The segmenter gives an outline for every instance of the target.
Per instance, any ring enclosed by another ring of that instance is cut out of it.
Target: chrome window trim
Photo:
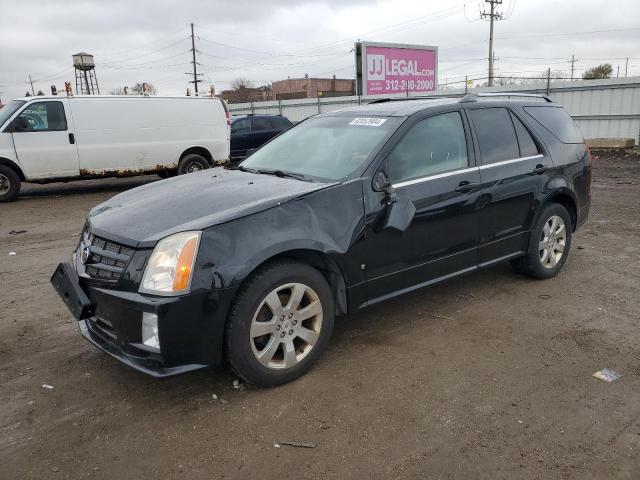
[[[417,178],[393,184],[392,183],[393,188],[399,188],[403,187],[452,176],[495,167],[538,158],[543,158],[544,154],[537,154],[537,155],[518,158],[479,166],[480,167],[473,167],[436,174]]]
[[[401,182],[396,184],[392,184],[393,188],[398,188],[437,179],[444,178],[456,175],[470,172],[479,170],[478,166],[458,170],[454,170],[437,174],[421,177]]]
[[[516,163],[522,161],[529,160],[537,158],[541,158],[545,155],[540,154],[536,154],[538,155],[517,158],[515,159],[508,160],[492,163],[479,166],[480,170],[482,170],[498,166],[507,165],[512,163]]]

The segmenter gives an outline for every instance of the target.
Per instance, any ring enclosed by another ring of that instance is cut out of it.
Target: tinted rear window
[[[520,148],[520,156],[523,157],[533,156],[539,154],[540,151],[536,143],[528,130],[520,120],[512,112],[511,117],[513,121],[517,136]]]
[[[270,119],[272,123],[274,126],[274,128],[283,130],[289,128],[292,124],[288,119],[281,117],[274,117]]]
[[[251,130],[254,131],[267,130],[271,130],[271,125],[269,121],[269,119],[263,118],[252,118],[251,121]]]
[[[469,110],[477,135],[483,164],[488,164],[508,160],[516,159],[520,157],[518,144],[514,127],[507,109],[503,108],[484,108]]]
[[[542,106],[523,107],[525,111],[563,143],[583,143],[584,139],[582,134],[567,112],[562,107]]]

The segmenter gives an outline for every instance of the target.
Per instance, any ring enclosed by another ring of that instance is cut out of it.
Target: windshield
[[[25,101],[13,100],[6,105],[0,109],[0,127],[23,105],[26,103]]]
[[[306,177],[334,181],[344,179],[362,167],[373,152],[392,134],[399,122],[399,118],[341,116],[311,118],[290,129],[254,153],[242,163],[242,167],[258,170],[278,171],[301,174]]]

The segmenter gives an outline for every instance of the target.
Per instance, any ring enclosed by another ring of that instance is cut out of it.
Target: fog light
[[[151,313],[143,312],[142,317],[142,340],[143,344],[147,346],[155,349],[160,350],[160,345],[158,335],[158,318],[156,314]]]

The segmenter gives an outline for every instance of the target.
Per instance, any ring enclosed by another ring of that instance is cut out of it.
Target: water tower
[[[72,55],[75,72],[76,84],[76,93],[87,95],[100,94],[97,79],[95,72],[95,64],[93,55],[83,52]]]

